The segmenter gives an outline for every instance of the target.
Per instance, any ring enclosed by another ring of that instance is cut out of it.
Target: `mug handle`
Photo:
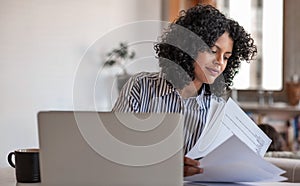
[[[8,161],[11,167],[12,166],[14,169],[15,167],[15,165],[12,160],[12,156],[15,155],[15,152],[10,152],[8,156]]]

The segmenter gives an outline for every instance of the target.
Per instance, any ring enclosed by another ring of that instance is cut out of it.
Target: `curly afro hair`
[[[175,87],[181,89],[189,83],[195,78],[194,71],[194,65],[196,57],[199,52],[210,51],[210,49],[215,43],[220,36],[227,32],[234,42],[231,56],[228,60],[227,65],[222,75],[217,78],[214,83],[208,86],[204,86],[206,94],[214,94],[218,96],[224,96],[230,89],[234,76],[238,73],[241,61],[246,61],[248,62],[253,59],[257,52],[257,49],[251,36],[235,21],[228,18],[217,9],[210,5],[200,5],[200,4],[185,11],[181,11],[179,17],[173,22],[169,26],[161,37],[161,41],[155,44],[154,48],[159,59],[159,64],[166,79]]]

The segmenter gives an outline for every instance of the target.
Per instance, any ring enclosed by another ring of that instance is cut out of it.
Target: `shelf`
[[[288,117],[294,117],[298,115],[300,115],[300,106],[291,106],[285,103],[275,103],[271,105],[263,105],[253,102],[239,102],[240,107],[246,112],[250,112],[259,114],[264,115],[278,115]]]

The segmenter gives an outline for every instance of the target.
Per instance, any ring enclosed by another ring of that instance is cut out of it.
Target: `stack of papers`
[[[286,178],[281,176],[285,171],[266,161],[263,157],[271,142],[271,140],[257,125],[231,98],[225,103],[220,103],[212,101],[211,108],[206,124],[201,136],[195,145],[185,156],[195,159],[203,157],[200,161],[200,167],[204,167],[204,173],[191,176],[185,178],[186,181],[220,182],[254,182],[261,181],[270,182],[287,180]]]

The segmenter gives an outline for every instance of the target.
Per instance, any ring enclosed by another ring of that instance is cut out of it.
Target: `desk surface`
[[[300,183],[292,183],[282,182],[262,183],[226,183],[186,183],[185,181],[184,186],[228,186],[300,186]],[[17,183],[15,179],[15,173],[13,168],[9,167],[5,168],[0,168],[0,186],[39,186],[43,185],[41,183],[27,184]]]

